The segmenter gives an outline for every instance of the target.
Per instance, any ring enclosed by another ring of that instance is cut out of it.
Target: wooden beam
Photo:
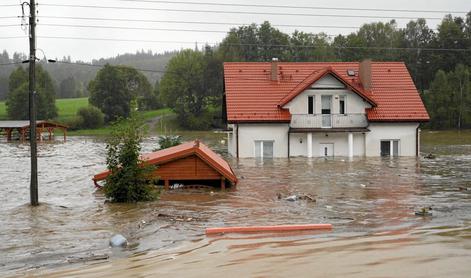
[[[169,190],[170,188],[169,180],[167,179],[166,178],[164,186],[165,190]]]
[[[225,190],[225,178],[223,177],[221,177],[221,190]]]

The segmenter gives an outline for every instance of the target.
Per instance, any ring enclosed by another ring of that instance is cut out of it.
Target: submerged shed
[[[220,156],[198,140],[196,140],[158,151],[142,155],[141,159],[146,162],[157,166],[155,174],[160,180],[164,182],[165,189],[169,189],[171,183],[182,183],[186,184],[193,183],[212,185],[217,183],[223,190],[228,184],[236,185],[237,179],[229,164]],[[93,180],[96,186],[98,181],[105,180],[110,172],[104,171],[94,176]]]

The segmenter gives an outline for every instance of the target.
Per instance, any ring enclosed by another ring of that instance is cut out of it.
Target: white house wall
[[[334,144],[334,156],[348,156],[348,132],[343,133],[312,133],[312,142],[313,146],[312,150],[314,158],[320,156],[321,150],[320,144],[329,143]],[[307,133],[290,133],[290,156],[307,156]],[[353,133],[353,156],[365,156],[365,135],[362,133]],[[327,134],[329,136],[324,136]]]
[[[370,131],[366,136],[366,156],[380,156],[380,144],[381,140],[399,140],[399,156],[416,156],[416,130],[418,126],[418,123],[370,123],[368,127]]]
[[[262,140],[274,141],[273,148],[273,157],[287,157],[288,153],[288,136],[289,124],[239,124],[238,136],[239,136],[239,158],[255,157],[255,141]],[[234,129],[234,133],[237,131]]]

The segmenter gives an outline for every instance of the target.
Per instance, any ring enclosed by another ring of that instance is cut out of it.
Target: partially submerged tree
[[[114,202],[128,202],[149,201],[157,198],[158,192],[154,186],[156,179],[153,175],[155,167],[144,162],[140,158],[141,143],[145,134],[143,122],[134,115],[128,119],[119,121],[115,123],[110,137],[107,141],[106,150],[107,148],[107,165],[110,172],[106,180],[104,191],[107,198]]]
[[[162,135],[158,137],[159,150],[165,149],[173,146],[180,145],[182,142],[182,137],[178,135],[173,136],[171,135]]]

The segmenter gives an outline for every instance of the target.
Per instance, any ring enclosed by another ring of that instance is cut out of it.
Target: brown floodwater
[[[104,144],[101,139],[89,137],[71,137],[67,142],[43,143],[39,145],[39,197],[41,206],[29,207],[29,146],[24,144],[0,142],[0,276],[30,275],[89,277],[127,276],[148,277],[167,275],[183,277],[228,276],[283,277],[287,276],[388,277],[471,277],[471,145],[423,146],[425,152],[439,153],[437,159],[393,158],[317,159],[298,158],[266,160],[244,159],[228,159],[240,180],[237,189],[222,190],[176,190],[163,193],[159,201],[134,204],[107,204],[103,195],[95,190],[90,177],[104,169]],[[320,233],[244,234],[230,234],[208,237],[203,233],[206,227],[255,225],[296,224],[303,223],[332,223],[333,231]],[[200,134],[187,134],[188,139],[198,137],[226,157],[223,134]],[[109,248],[109,238],[116,233],[122,233],[130,241],[127,248]],[[316,197],[316,202],[301,200],[294,202],[277,199],[277,195],[308,194]],[[433,217],[416,217],[413,212],[429,205],[432,209]],[[143,150],[150,151],[156,147],[155,137],[144,141]],[[110,258],[103,260],[90,260],[104,255]]]

